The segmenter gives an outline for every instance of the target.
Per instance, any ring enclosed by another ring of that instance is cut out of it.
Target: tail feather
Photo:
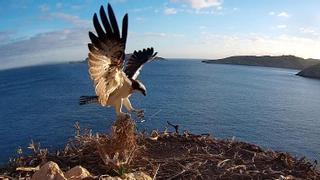
[[[79,105],[83,105],[93,103],[98,103],[98,96],[81,96],[79,101]]]

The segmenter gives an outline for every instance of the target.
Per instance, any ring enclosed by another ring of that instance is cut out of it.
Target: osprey
[[[127,114],[122,112],[122,104],[130,112],[136,112],[139,117],[143,117],[143,111],[133,108],[129,99],[129,98],[133,92],[140,92],[146,97],[146,88],[137,78],[142,67],[145,63],[153,59],[158,54],[154,52],[153,48],[149,48],[133,52],[133,54],[125,62],[125,51],[128,28],[128,13],[123,16],[121,37],[114,13],[110,4],[108,4],[108,17],[102,5],[99,12],[102,25],[100,24],[96,12],[93,17],[93,24],[96,31],[97,35],[89,31],[89,37],[91,41],[88,45],[89,50],[88,57],[88,62],[89,74],[94,83],[96,96],[81,96],[79,104],[82,105],[92,103],[98,103],[103,106],[114,106],[117,116],[123,116]]]

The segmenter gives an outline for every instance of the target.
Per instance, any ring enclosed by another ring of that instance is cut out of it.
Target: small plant
[[[117,172],[118,173],[120,177],[126,174],[127,172],[128,174],[128,170],[123,166],[120,166],[120,167]]]
[[[19,156],[23,154],[23,151],[21,147],[18,147],[16,151],[17,155],[19,155]]]

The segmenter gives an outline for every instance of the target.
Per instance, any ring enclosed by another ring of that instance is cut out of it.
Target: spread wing
[[[133,51],[135,52],[130,56],[128,60],[124,71],[128,78],[136,79],[138,76],[143,66],[143,64],[154,58],[157,54],[158,53],[153,51],[155,50],[152,48],[148,48],[141,51],[142,50],[137,51]]]
[[[89,51],[88,58],[89,73],[91,78],[94,82],[96,95],[99,97],[100,104],[104,106],[107,105],[107,101],[111,93],[123,84],[123,73],[122,68],[124,60],[125,54],[125,48],[127,36],[128,22],[128,15],[126,14],[123,19],[122,26],[122,33],[121,38],[118,26],[112,7],[108,3],[108,18],[102,5],[100,11],[100,16],[103,27],[100,24],[96,13],[94,14],[93,19],[93,24],[95,28],[97,35],[89,31],[89,36],[92,42],[88,44]]]

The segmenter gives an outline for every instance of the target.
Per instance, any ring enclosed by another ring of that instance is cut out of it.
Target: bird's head
[[[132,83],[131,87],[132,85],[132,89],[133,91],[137,91],[141,92],[145,97],[146,95],[146,89],[145,87],[140,81],[132,79]]]

